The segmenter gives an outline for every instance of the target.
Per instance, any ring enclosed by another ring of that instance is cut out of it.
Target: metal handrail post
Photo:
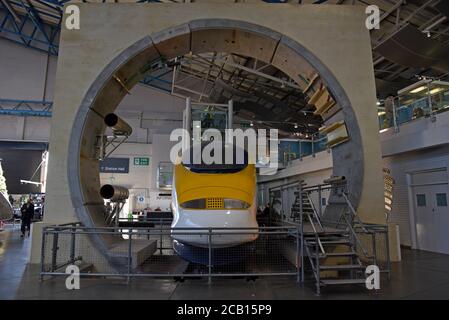
[[[387,226],[385,234],[386,252],[387,265],[388,279],[389,280],[391,280],[391,263],[390,254],[389,237],[388,226]]]
[[[128,245],[128,265],[127,280],[128,285],[130,282],[130,278],[132,266],[132,230],[127,234],[129,234]]]
[[[162,256],[163,240],[163,236],[162,221],[160,224],[160,253]]]
[[[399,132],[399,127],[397,123],[397,119],[396,106],[395,100],[393,100],[393,120],[394,130],[396,133]],[[398,97],[398,101],[399,103],[399,99]]]
[[[300,198],[300,217],[301,237],[301,282],[304,283],[305,276],[304,263],[304,228],[303,219],[302,200],[302,185],[300,182],[298,185],[299,196]]]
[[[59,235],[58,233],[54,233],[53,235],[52,254],[51,271],[53,272],[56,270],[57,266],[57,259],[58,241]]]
[[[301,224],[303,220],[303,194],[302,185],[300,182],[299,187],[299,200],[300,210],[300,214]]]
[[[374,232],[371,233],[372,241],[372,247],[373,253],[372,251],[373,263],[376,267],[377,265],[377,255],[376,238],[376,233]]]
[[[211,281],[212,277],[212,230],[213,229],[209,228],[208,237],[208,283],[210,284],[212,280]]]
[[[317,295],[320,295],[320,262],[319,255],[320,251],[319,250],[318,239],[318,235],[316,232],[315,237],[315,246],[316,264],[316,285]]]
[[[297,282],[300,282],[301,278],[300,268],[302,269],[303,265],[301,261],[300,263],[300,254],[302,257],[302,254],[300,252],[300,244],[299,246],[300,239],[299,228],[297,228],[296,231],[296,251],[297,277]]]
[[[427,85],[427,90],[428,100],[430,112],[430,117],[432,122],[436,120],[436,118],[435,114],[433,110],[433,106],[432,102],[430,86],[431,85],[430,81]]]
[[[322,215],[322,194],[321,185],[319,185],[318,188],[318,194],[319,210],[319,216],[321,219]]]
[[[304,230],[302,221],[301,222],[301,282],[304,283],[305,276],[304,263],[304,245],[305,247],[304,240]],[[302,219],[302,217],[300,218]]]
[[[43,281],[43,272],[45,272],[45,250],[46,232],[46,227],[43,228],[42,236],[41,253],[41,270],[40,281]]]
[[[311,143],[312,157],[315,157],[315,153],[314,142],[314,135],[312,135],[311,139]]]
[[[284,206],[284,202],[285,204],[284,197],[283,188],[281,185],[280,191],[281,207],[281,221],[283,224],[284,220],[284,212],[285,214]]]
[[[73,227],[71,230],[71,238],[70,255],[70,262],[73,263],[75,262],[75,248],[76,240],[75,235],[76,237],[75,230],[76,232],[76,227]]]

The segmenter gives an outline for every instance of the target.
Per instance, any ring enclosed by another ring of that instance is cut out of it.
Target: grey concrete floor
[[[21,239],[19,229],[10,229],[0,232],[0,299],[160,299],[269,299],[449,299],[449,256],[440,254],[406,249],[402,251],[403,259],[402,263],[394,263],[391,281],[387,281],[386,277],[381,280],[381,290],[377,293],[371,292],[362,287],[352,286],[323,288],[322,296],[315,296],[313,283],[306,283],[303,287],[297,284],[293,277],[281,277],[259,278],[254,281],[247,281],[243,279],[214,279],[210,285],[206,279],[186,280],[182,282],[177,282],[171,279],[158,279],[138,278],[134,279],[128,284],[122,279],[81,278],[81,290],[66,290],[64,278],[49,278],[43,281],[39,281],[39,266],[27,264],[30,247],[30,238]]]

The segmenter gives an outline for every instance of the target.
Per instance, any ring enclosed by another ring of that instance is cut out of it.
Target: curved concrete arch
[[[90,86],[77,111],[70,136],[67,163],[67,173],[72,203],[78,217],[85,226],[91,227],[104,225],[103,214],[104,207],[98,191],[100,187],[98,163],[94,156],[96,136],[104,133],[103,116],[115,109],[126,94],[138,81],[150,64],[161,57],[169,59],[191,52],[196,53],[216,51],[242,54],[272,64],[297,81],[298,85],[305,86],[299,78],[299,73],[310,74],[312,70],[318,72],[342,111],[340,115],[346,122],[351,141],[333,148],[334,174],[346,176],[352,186],[350,195],[353,202],[358,204],[363,186],[363,174],[364,170],[363,149],[358,123],[349,99],[343,88],[327,66],[322,63],[311,51],[296,41],[271,29],[253,23],[229,19],[198,19],[146,36],[121,52],[105,67]],[[93,240],[100,251],[106,254],[109,245],[117,239],[103,236],[93,236]]]

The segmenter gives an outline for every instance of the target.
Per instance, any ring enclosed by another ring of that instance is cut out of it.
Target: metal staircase
[[[317,295],[321,293],[321,287],[333,285],[346,285],[365,284],[366,279],[364,271],[365,267],[359,257],[356,246],[357,242],[352,228],[348,225],[344,228],[340,228],[328,227],[323,221],[313,202],[307,189],[304,189],[304,185],[300,184],[298,190],[294,192],[295,196],[295,200],[291,209],[291,219],[299,220],[302,230],[302,240],[304,248],[303,251],[309,262],[315,279]]]
[[[385,266],[379,266],[380,272],[388,273],[388,279],[390,279],[391,264],[389,257],[388,227],[384,225],[363,223],[360,219],[350,201],[346,179],[337,177],[325,180],[323,184],[312,186],[305,185],[303,181],[293,181],[270,188],[270,223],[280,225],[293,224],[298,226],[298,234],[300,238],[301,274],[301,282],[304,282],[305,272],[305,263],[309,262],[315,281],[317,294],[320,294],[322,287],[336,285],[364,285],[366,281],[365,274],[365,267],[372,264],[377,266],[379,262],[377,249],[379,237],[383,237],[385,246],[382,251],[385,255]],[[322,198],[328,196],[327,204],[322,202]]]
[[[325,231],[321,232],[304,234],[304,242],[305,252],[312,268],[313,274],[316,280],[316,290],[319,295],[322,286],[335,285],[360,284],[364,284],[366,280],[364,276],[364,271],[365,267],[360,260],[352,241],[350,233],[345,231]],[[323,273],[327,273],[328,277],[323,277]],[[332,276],[328,275],[332,270]]]

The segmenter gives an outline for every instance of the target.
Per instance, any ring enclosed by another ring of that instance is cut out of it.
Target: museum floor
[[[0,299],[157,299],[312,299],[449,299],[449,255],[439,254],[414,250],[403,249],[402,253],[403,261],[399,263],[394,263],[391,281],[382,278],[380,293],[369,292],[365,288],[352,286],[336,288],[323,288],[321,296],[315,296],[313,283],[307,284],[303,287],[299,286],[292,277],[283,277],[259,278],[254,281],[248,281],[244,279],[214,279],[210,285],[206,279],[188,280],[178,282],[171,279],[133,279],[129,285],[122,279],[81,278],[81,290],[66,290],[65,285],[65,278],[48,278],[42,282],[39,281],[39,265],[28,265],[28,256],[30,248],[30,238],[20,239],[20,230],[10,228],[0,232]]]

